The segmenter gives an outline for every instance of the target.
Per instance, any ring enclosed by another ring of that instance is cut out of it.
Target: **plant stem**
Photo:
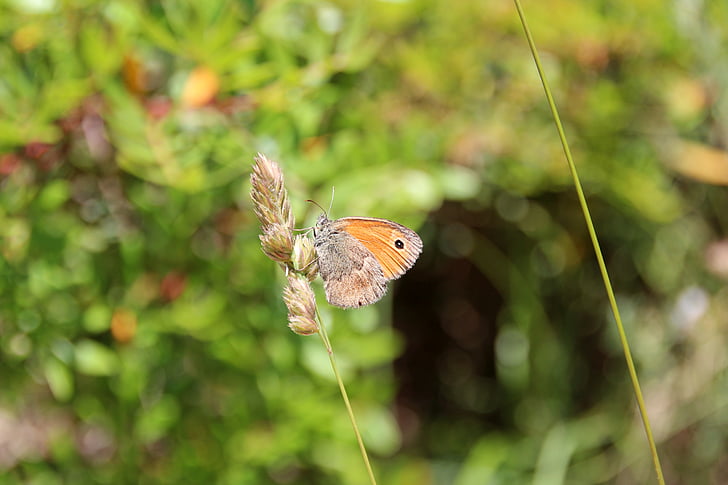
[[[366,449],[357,424],[354,413],[349,400],[347,392],[337,366],[332,347],[321,318],[318,308],[316,308],[316,314],[319,326],[319,334],[327,351],[331,365],[349,416],[360,450],[371,484],[376,485],[376,481],[368,456]]]
[[[582,210],[587,226],[607,294],[616,323],[628,369],[649,445],[658,481],[661,485],[665,483],[658,455],[640,385],[631,354],[627,336],[623,326],[620,314],[604,260],[588,207],[558,112],[542,67],[535,44],[525,18],[525,15],[519,0],[514,0],[515,5],[544,89],[546,97],[554,119]]]

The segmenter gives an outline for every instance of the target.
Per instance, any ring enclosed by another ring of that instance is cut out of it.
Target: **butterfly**
[[[422,240],[413,230],[387,219],[360,217],[348,217],[332,220],[325,213],[320,215],[314,228],[314,245],[318,258],[319,272],[322,277],[327,300],[330,304],[344,308],[355,308],[374,303],[381,299],[386,292],[388,281],[398,278],[413,266],[421,253],[423,248]]]

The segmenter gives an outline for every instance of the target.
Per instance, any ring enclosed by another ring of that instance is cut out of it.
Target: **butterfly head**
[[[314,238],[314,244],[317,245],[322,244],[330,234],[332,229],[332,221],[326,216],[328,214],[322,213],[318,218],[313,228]]]
[[[328,225],[331,221],[327,218],[327,211],[322,208],[316,201],[307,198],[306,202],[312,203],[322,210],[322,213],[320,214],[314,227],[314,235],[318,232],[324,227]]]

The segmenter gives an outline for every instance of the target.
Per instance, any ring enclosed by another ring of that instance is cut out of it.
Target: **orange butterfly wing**
[[[345,217],[334,221],[335,228],[345,231],[353,236],[373,254],[382,268],[385,278],[390,279],[395,279],[401,276],[413,266],[422,250],[423,245],[421,239],[415,232],[404,226],[385,219],[357,217]]]

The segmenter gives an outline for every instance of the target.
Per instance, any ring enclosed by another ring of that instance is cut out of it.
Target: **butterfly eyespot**
[[[403,249],[404,247],[404,243],[402,240],[398,239],[397,239],[394,244],[397,249]]]

